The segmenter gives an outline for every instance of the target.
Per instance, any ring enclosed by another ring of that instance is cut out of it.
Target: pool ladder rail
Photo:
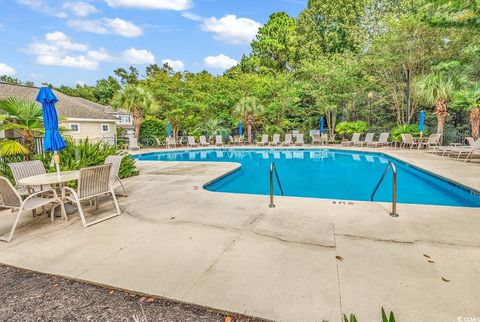
[[[374,201],[374,197],[378,189],[391,168],[393,176],[392,187],[392,211],[389,215],[393,217],[398,217],[399,216],[397,212],[397,170],[395,165],[391,162],[389,162],[376,186],[371,195],[371,201]]]
[[[270,183],[270,203],[269,208],[275,208],[274,199],[274,194],[273,175],[275,174],[276,179],[281,192],[282,197],[284,194],[284,193],[278,174],[275,163],[272,160],[270,167],[269,175]]]

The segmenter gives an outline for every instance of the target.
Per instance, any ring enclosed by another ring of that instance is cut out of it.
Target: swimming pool
[[[242,165],[238,170],[209,184],[204,188],[210,191],[236,193],[269,195],[269,164],[274,161],[286,196],[321,198],[340,200],[352,200],[369,201],[372,192],[389,161],[393,162],[397,168],[397,202],[402,203],[470,207],[480,207],[480,198],[479,194],[466,188],[423,171],[413,166],[380,153],[374,153],[325,149],[204,149],[200,150],[167,151],[143,154],[135,156],[136,160],[147,161],[237,162]],[[375,201],[391,201],[392,174],[389,173],[376,193]],[[275,183],[275,193],[279,195],[279,188]]]

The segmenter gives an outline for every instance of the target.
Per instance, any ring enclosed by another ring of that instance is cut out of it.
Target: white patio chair
[[[322,138],[321,140],[320,134],[313,134],[312,137],[312,145],[318,144],[319,146],[322,142]],[[312,130],[311,132],[313,132]]]
[[[110,183],[110,173],[112,165],[110,164],[103,165],[85,168],[81,169],[79,174],[78,187],[76,191],[69,187],[64,187],[63,192],[68,200],[76,203],[82,223],[85,228],[98,223],[117,216],[121,214],[121,211],[118,204],[113,188]],[[103,195],[111,195],[113,199],[114,207],[116,211],[115,213],[91,222],[87,223],[81,203],[83,201],[89,201]]]
[[[346,146],[355,145],[355,144],[360,142],[360,139],[361,133],[354,133],[352,136],[352,140],[348,141],[346,141],[342,142],[342,146]]]
[[[269,141],[268,134],[263,134],[261,138],[261,141],[259,142],[257,142],[257,146],[264,146],[268,145]]]
[[[106,164],[110,164],[112,165],[110,173],[110,184],[111,184],[113,188],[115,184],[118,183],[121,187],[124,193],[123,196],[127,197],[127,193],[125,188],[119,176],[119,173],[121,162],[124,156],[120,155],[111,155],[106,158],[106,159],[104,163]]]
[[[188,146],[193,147],[198,147],[198,143],[195,142],[195,138],[192,136],[188,136]]]
[[[371,144],[373,141],[374,137],[374,133],[367,133],[365,137],[364,141],[358,141],[353,143],[354,146],[358,146],[363,147],[365,145]]]
[[[201,146],[203,147],[206,146],[210,146],[210,144],[211,143],[207,142],[206,137],[202,135],[202,136],[199,137],[199,141]]]
[[[176,147],[177,145],[177,143],[174,137],[167,137],[166,140],[166,146],[167,148]]]
[[[18,183],[21,179],[33,176],[45,174],[47,173],[43,164],[40,160],[35,160],[33,161],[29,161],[10,163],[8,165],[12,172],[16,185],[15,187],[20,195],[23,196],[29,195],[31,193],[49,189],[53,188],[49,185],[25,186]]]
[[[280,134],[274,134],[273,137],[272,141],[268,144],[271,146],[278,146],[280,143]]]
[[[300,133],[298,135],[297,133],[295,144],[297,146],[303,146],[304,144],[304,135]],[[302,155],[303,157],[303,154]]]
[[[140,150],[140,147],[139,147],[137,138],[133,137],[130,137],[129,140],[129,149],[133,151],[134,150]]]
[[[321,142],[321,144],[328,144],[329,138],[328,133],[322,133],[320,138]]]
[[[215,138],[215,146],[222,146],[223,148],[224,144],[223,140],[222,135],[216,135]]]
[[[156,146],[159,147],[166,147],[166,146],[165,142],[163,142],[157,137],[155,137]]]
[[[371,146],[376,148],[380,146],[388,146],[390,143],[388,140],[390,133],[386,132],[380,134],[378,141],[373,141],[367,144],[367,146]]]
[[[18,211],[17,212],[14,222],[7,237],[0,236],[0,241],[10,242],[12,238],[22,212],[27,211],[32,211],[40,207],[44,207],[49,204],[56,204],[61,206],[62,217],[67,220],[65,209],[63,204],[57,195],[54,189],[42,190],[31,194],[23,200],[19,193],[13,186],[8,179],[4,177],[0,177],[0,206],[14,210]],[[53,221],[54,215],[53,206],[50,211],[51,220]]]
[[[285,137],[283,143],[282,141],[282,146],[288,146],[292,145],[293,141],[292,140],[292,134],[285,134]]]
[[[407,133],[403,133],[405,134],[401,134],[402,142],[402,143],[401,147],[406,148],[406,147],[410,147],[410,149],[411,149],[419,144],[414,140],[412,135]]]

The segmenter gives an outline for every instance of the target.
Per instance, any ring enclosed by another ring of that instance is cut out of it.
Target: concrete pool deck
[[[207,192],[201,188],[204,184],[239,166],[234,163],[138,162],[141,175],[124,180],[130,197],[119,199],[123,215],[86,229],[82,227],[77,215],[72,215],[67,223],[57,220],[53,223],[44,217],[23,216],[21,229],[17,231],[11,244],[0,243],[0,262],[28,269],[65,276],[211,307],[282,321],[341,321],[341,314],[355,313],[359,321],[380,321],[380,307],[395,311],[397,321],[457,321],[457,317],[479,317],[480,279],[480,208],[467,208],[398,204],[399,219],[388,216],[390,204],[365,202],[339,202],[334,200],[285,197],[276,197],[277,208],[268,209],[268,196]],[[480,191],[480,167],[478,163],[465,163],[411,150],[379,150],[463,184]],[[0,231],[5,232],[10,221],[9,210],[0,212]]]

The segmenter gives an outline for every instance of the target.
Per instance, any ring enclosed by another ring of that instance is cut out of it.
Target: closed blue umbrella
[[[55,107],[55,103],[58,102],[58,99],[49,87],[41,87],[35,101],[39,102],[42,106],[43,119],[45,131],[43,147],[45,151],[53,151],[54,155],[53,159],[55,163],[58,176],[60,176],[59,161],[59,157],[57,152],[63,149],[67,146],[64,140],[59,132],[58,122],[58,118],[57,113]]]
[[[419,117],[419,125],[418,129],[420,133],[420,136],[424,135],[423,134],[424,128],[425,116],[425,112],[423,111],[421,111]]]
[[[242,136],[243,134],[243,125],[241,120],[240,122],[239,120],[238,125],[239,136]]]
[[[172,134],[171,124],[172,123],[168,122],[167,127],[167,134],[169,138],[173,135]]]
[[[325,129],[325,121],[323,116],[321,116],[320,121],[320,133],[322,133],[322,135]]]

